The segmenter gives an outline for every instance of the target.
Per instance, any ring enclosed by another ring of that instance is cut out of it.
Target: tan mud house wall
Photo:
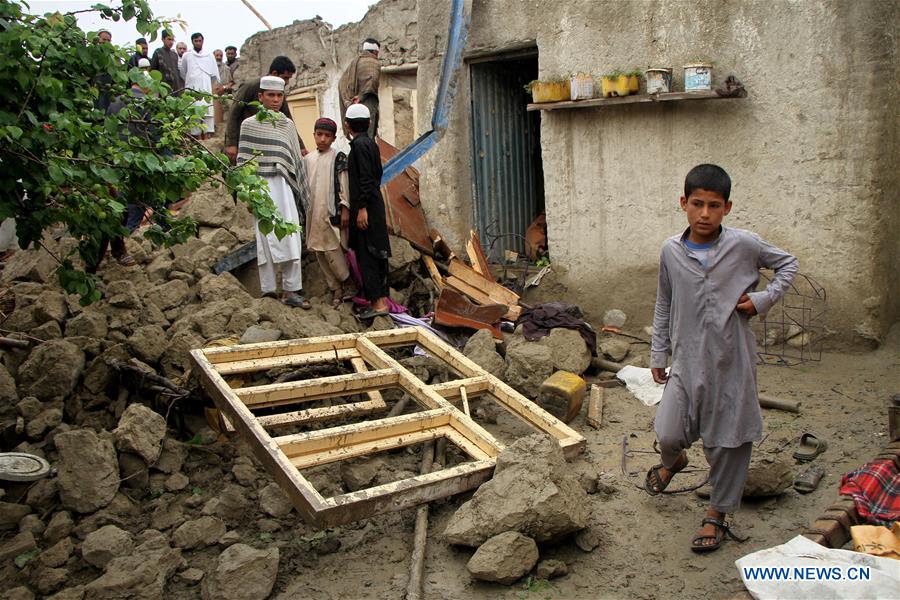
[[[626,309],[639,326],[650,322],[655,292],[658,252],[662,239],[683,229],[687,223],[677,204],[684,175],[695,163],[716,162],[732,174],[734,207],[727,224],[749,228],[799,256],[802,270],[828,289],[829,327],[841,342],[880,338],[900,312],[897,257],[900,253],[900,208],[898,204],[898,72],[896,28],[900,3],[887,0],[790,1],[652,0],[474,0],[462,83],[446,135],[422,161],[422,196],[430,219],[458,244],[476,220],[478,185],[473,175],[473,140],[473,115],[486,100],[473,93],[473,77],[483,62],[535,52],[541,79],[577,72],[603,73],[621,67],[675,66],[675,90],[682,89],[681,67],[700,58],[715,61],[714,85],[733,72],[749,89],[749,98],[541,112],[539,128],[543,191],[554,270],[564,271],[569,301],[578,303],[594,318],[612,306]],[[423,0],[418,6],[419,122],[430,118],[447,28],[449,1]],[[501,97],[486,102],[506,110]],[[516,196],[505,200],[514,211]]]
[[[298,71],[286,93],[289,98],[314,98],[320,116],[326,116],[340,122],[337,84],[344,69],[357,56],[363,40],[368,37],[377,38],[381,44],[380,58],[383,65],[380,106],[383,115],[380,133],[387,141],[404,146],[414,139],[415,107],[415,68],[417,44],[417,0],[384,0],[371,7],[362,20],[335,29],[320,18],[296,21],[291,25],[259,33],[247,39],[240,50],[241,65],[236,74],[241,82],[262,75],[276,56],[285,55],[297,64]],[[344,150],[349,149],[346,140],[339,136],[338,145]],[[306,141],[311,139],[310,132],[300,131]],[[298,4],[298,14],[302,13],[302,5]]]

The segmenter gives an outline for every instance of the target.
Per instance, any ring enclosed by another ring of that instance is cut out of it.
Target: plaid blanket
[[[869,523],[891,527],[893,522],[900,521],[900,473],[892,459],[883,459],[868,463],[843,476],[839,494],[853,498],[859,516]]]
[[[304,213],[308,209],[310,193],[305,163],[302,158],[299,140],[294,124],[281,113],[277,113],[277,119],[274,123],[258,121],[255,115],[245,119],[241,125],[238,147],[237,165],[241,165],[250,161],[256,161],[258,165],[258,175],[266,177],[283,176],[292,189],[300,212]]]

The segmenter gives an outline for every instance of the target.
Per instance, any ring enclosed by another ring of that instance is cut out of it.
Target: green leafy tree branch
[[[97,42],[96,34],[79,29],[75,12],[33,15],[25,1],[0,0],[0,219],[15,218],[21,248],[40,247],[46,231],[63,224],[78,243],[68,255],[57,256],[59,284],[69,293],[79,293],[83,304],[99,299],[98,278],[82,268],[97,263],[104,240],[127,234],[122,221],[129,201],[153,210],[154,223],[143,232],[154,244],[172,246],[196,234],[196,222],[171,215],[166,206],[185,197],[208,181],[225,187],[250,209],[263,233],[274,232],[279,238],[299,230],[297,225],[286,222],[271,201],[265,180],[258,176],[253,162],[233,168],[223,153],[214,153],[188,134],[205,115],[205,107],[193,104],[196,99],[210,96],[187,90],[176,93],[161,81],[160,74],[126,68],[127,49]],[[122,0],[113,6],[98,3],[89,9],[112,21],[133,20],[137,31],[153,40],[168,23],[154,17],[146,0]],[[123,110],[109,115],[95,107],[101,94],[125,99]],[[266,111],[260,111],[259,119],[275,118]]]

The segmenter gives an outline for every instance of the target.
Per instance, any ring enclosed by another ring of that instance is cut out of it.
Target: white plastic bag
[[[663,394],[664,385],[655,383],[650,369],[627,365],[616,373],[616,377],[625,383],[628,390],[644,404],[647,406],[654,406],[660,402]]]

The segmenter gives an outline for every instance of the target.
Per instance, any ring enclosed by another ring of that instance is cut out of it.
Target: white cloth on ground
[[[653,406],[659,403],[662,398],[665,385],[654,383],[651,370],[630,365],[627,365],[616,373],[616,378],[625,383],[628,390],[631,393],[646,406]]]

